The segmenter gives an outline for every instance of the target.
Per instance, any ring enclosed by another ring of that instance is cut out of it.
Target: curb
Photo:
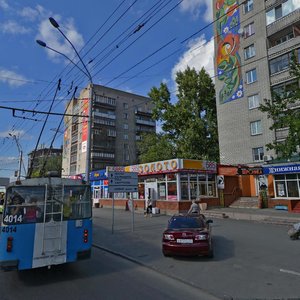
[[[198,290],[199,290],[199,297],[203,297],[205,298],[200,298],[198,299],[215,300],[221,300],[221,298],[219,298],[203,290],[198,286],[192,282],[189,282],[173,275],[169,273],[163,271],[153,265],[150,265],[142,262],[128,255],[115,251],[99,245],[93,244],[92,245],[93,247],[101,250],[111,254],[127,260],[146,268],[158,273],[164,276],[166,276],[184,284],[192,287]]]
[[[263,223],[282,225],[291,225],[299,222],[299,218],[295,217],[284,218],[275,216],[262,215],[256,214],[251,214],[240,212],[218,212],[214,211],[210,212],[208,211],[204,211],[203,213],[206,217],[217,218],[228,218],[238,220],[242,220],[253,221]]]

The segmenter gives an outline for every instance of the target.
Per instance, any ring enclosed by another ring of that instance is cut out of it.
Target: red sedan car
[[[200,214],[195,216],[191,215],[175,215],[168,221],[168,225],[167,229],[163,232],[162,245],[162,251],[165,256],[175,256],[179,255],[186,256],[194,256],[201,255],[213,258],[213,249],[210,223],[212,223],[212,220],[206,220],[205,216]]]

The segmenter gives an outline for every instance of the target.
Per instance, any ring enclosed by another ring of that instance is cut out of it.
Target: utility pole
[[[93,80],[91,75],[86,65],[83,61],[77,50],[73,44],[63,32],[60,28],[58,23],[54,18],[50,17],[49,20],[52,26],[58,30],[61,34],[68,42],[71,46],[82,64],[83,68],[81,68],[65,54],[58,51],[48,46],[45,42],[38,40],[36,41],[39,45],[48,49],[63,56],[75,66],[88,78],[89,82],[89,94],[88,119],[87,138],[86,161],[86,167],[85,174],[87,183],[91,182],[90,181],[90,176],[89,176],[91,169],[91,148],[92,126],[92,117],[93,95]]]

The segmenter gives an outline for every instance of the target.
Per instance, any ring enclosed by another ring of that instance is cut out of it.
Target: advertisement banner
[[[275,166],[263,167],[264,174],[278,174],[295,173],[300,173],[300,164],[294,164],[292,165],[281,165]]]
[[[83,118],[82,127],[82,142],[87,141],[88,127],[88,118]],[[88,112],[89,100],[88,98],[84,99],[83,100],[83,107],[82,114],[88,116]]]

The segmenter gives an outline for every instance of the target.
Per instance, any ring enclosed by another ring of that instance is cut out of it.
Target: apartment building
[[[137,141],[141,140],[141,134],[144,132],[156,132],[156,124],[152,117],[152,104],[149,98],[119,90],[114,89],[99,85],[93,85],[92,90],[90,86],[82,90],[79,97],[70,101],[66,113],[74,116],[66,116],[64,120],[65,124],[63,151],[63,160],[62,164],[63,170],[62,176],[84,174],[85,176],[88,151],[87,143],[89,138],[91,152],[90,159],[90,171],[94,171],[104,169],[108,166],[124,166],[138,163]],[[89,109],[89,105],[92,105],[91,132],[89,136],[88,123],[87,119],[79,115],[88,115]],[[92,102],[89,100],[92,93]]]
[[[62,148],[46,148],[44,144],[41,144],[35,152],[34,150],[29,153],[28,154],[28,170],[32,169],[31,172],[33,173],[41,169],[46,161],[48,161],[52,158],[57,158],[56,165],[52,166],[57,168],[56,169],[50,171],[57,171],[61,169],[61,166]]]
[[[272,124],[272,120],[268,119],[266,113],[262,113],[258,108],[264,99],[271,99],[271,92],[274,91],[278,94],[288,90],[293,90],[300,83],[289,74],[289,62],[293,52],[300,61],[300,2],[296,0],[261,0],[231,1],[229,6],[226,1],[214,0],[215,40],[215,60],[217,108],[220,154],[220,163],[225,164],[238,164],[257,165],[272,161],[276,156],[274,152],[267,150],[266,145],[275,140],[279,141],[285,139],[287,132],[287,127],[275,132],[269,129]]]

